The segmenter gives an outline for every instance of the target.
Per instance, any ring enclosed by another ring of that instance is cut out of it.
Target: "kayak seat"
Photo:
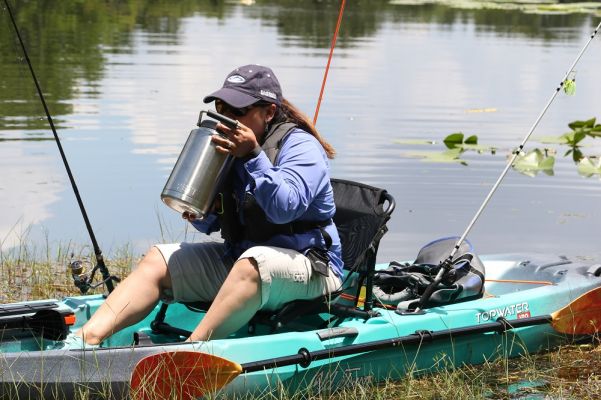
[[[395,200],[386,190],[348,180],[332,179],[331,183],[333,188],[336,207],[336,213],[333,219],[340,235],[345,274],[341,288],[335,292],[310,300],[296,300],[288,303],[276,311],[259,311],[249,323],[249,331],[253,330],[255,324],[266,324],[274,331],[303,316],[322,314],[326,314],[341,318],[352,317],[367,319],[378,314],[373,311],[373,279],[379,242],[388,229],[386,225],[395,207]],[[360,300],[363,306],[358,307]]]
[[[373,279],[379,242],[388,229],[386,225],[395,207],[395,200],[386,190],[348,180],[331,179],[336,207],[336,213],[333,219],[338,230],[341,242],[345,276],[341,288],[335,292],[309,300],[297,300],[287,303],[277,311],[260,311],[249,321],[249,332],[254,333],[257,324],[267,325],[274,331],[302,316],[304,320],[316,316],[315,321],[325,321],[318,314],[327,314],[342,318],[350,316],[367,319],[377,314],[373,310]],[[168,305],[163,303],[150,327],[156,333],[171,333],[187,336],[191,333],[172,326],[164,322]],[[196,311],[205,311],[210,307],[210,303],[183,303],[190,309]],[[363,297],[361,307],[358,306],[360,297]]]

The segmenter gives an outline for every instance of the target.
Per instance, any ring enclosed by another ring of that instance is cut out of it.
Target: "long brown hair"
[[[280,107],[277,108],[276,113],[271,123],[278,123],[287,121],[296,123],[299,127],[316,138],[322,146],[329,159],[333,159],[335,156],[335,151],[332,145],[329,144],[321,135],[317,130],[309,117],[284,98],[283,97]]]

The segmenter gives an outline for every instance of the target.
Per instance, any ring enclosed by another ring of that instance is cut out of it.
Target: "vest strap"
[[[290,122],[282,122],[271,127],[271,128],[263,138],[261,145],[261,147],[266,154],[270,161],[275,164],[277,156],[281,148],[283,142],[286,137],[290,134],[293,129],[297,127],[296,123]]]
[[[330,248],[333,240],[324,228],[333,223],[332,219],[321,221],[306,221],[298,220],[283,224],[274,224],[268,221],[264,212],[251,194],[247,193],[244,199],[238,204],[234,198],[233,193],[232,177],[231,173],[222,191],[223,199],[223,214],[219,215],[222,236],[226,241],[236,242],[242,240],[248,240],[259,243],[266,241],[277,234],[291,235],[303,233],[319,228],[326,243],[326,249]],[[284,122],[274,125],[264,137],[261,144],[262,149],[274,166],[281,147],[286,137],[298,126],[293,122]],[[238,209],[244,212],[245,225],[240,224],[238,216]]]

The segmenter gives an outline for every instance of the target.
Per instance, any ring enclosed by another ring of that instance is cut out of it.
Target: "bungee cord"
[[[485,198],[478,210],[457,242],[449,255],[445,260],[441,262],[439,271],[433,281],[426,289],[420,299],[416,308],[413,312],[420,312],[429,300],[434,290],[442,280],[445,273],[449,271],[452,267],[452,260],[455,255],[487,205],[518,156],[519,156],[527,142],[552,103],[556,97],[568,80],[577,64],[598,32],[601,27],[601,21],[595,29],[586,43],[578,54],[561,81],[532,125],[530,129],[518,147],[514,150],[510,159],[499,177]]]
[[[97,263],[92,272],[87,283],[87,288],[94,287],[91,283],[94,273],[97,269],[101,272],[103,280],[110,294],[114,289],[113,280],[118,281],[118,278],[111,276],[104,262],[103,256],[95,236],[77,186],[69,165],[52,118],[33,67],[10,6],[8,0],[4,0],[4,2],[24,56],[36,88],[37,93],[39,97],[45,112],[47,120],[51,129],[70,182],[92,243]]]

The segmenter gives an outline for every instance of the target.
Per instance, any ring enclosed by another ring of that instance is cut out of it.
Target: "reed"
[[[22,301],[62,297],[81,294],[75,286],[68,267],[72,260],[82,260],[88,267],[88,272],[93,267],[94,253],[91,247],[70,242],[64,243],[52,243],[47,237],[42,247],[27,241],[28,229],[18,236],[18,242],[10,247],[4,246],[0,241],[0,273],[3,278],[0,282],[0,304]],[[126,277],[135,261],[131,251],[131,246],[126,245],[114,250],[109,262],[111,271],[118,276]],[[101,292],[104,287],[100,287],[96,291]]]

